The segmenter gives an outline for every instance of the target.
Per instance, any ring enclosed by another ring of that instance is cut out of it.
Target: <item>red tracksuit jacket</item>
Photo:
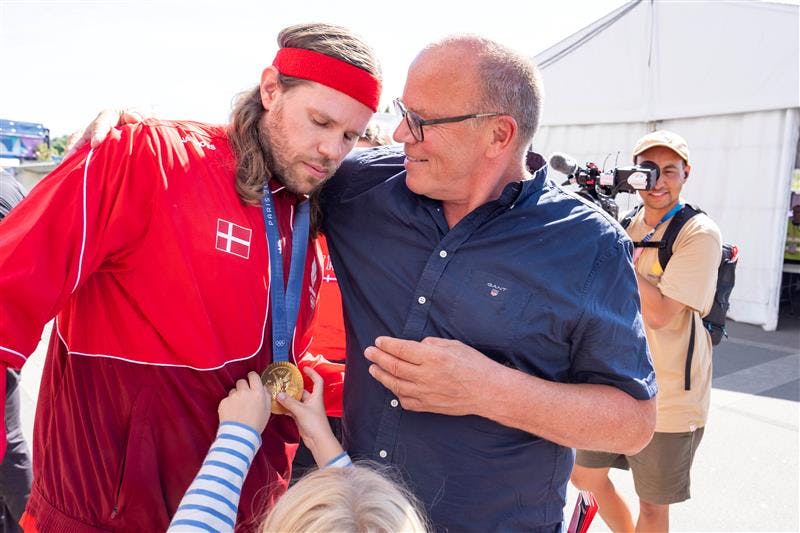
[[[234,187],[235,159],[224,129],[196,123],[150,121],[118,130],[96,150],[83,149],[58,167],[0,224],[0,366],[20,367],[39,341],[43,325],[56,315],[42,379],[35,421],[33,490],[23,523],[27,529],[76,533],[104,530],[164,531],[212,442],[217,428],[217,404],[249,370],[260,372],[271,362],[268,251],[261,208],[241,202]],[[263,435],[263,442],[244,485],[238,522],[245,530],[285,488],[297,439],[295,424],[286,416],[273,416]],[[294,354],[304,354],[311,340],[309,328],[321,274],[313,253],[308,253],[300,311],[293,343]],[[274,193],[286,271],[291,250],[291,226],[296,196],[276,187]],[[325,399],[335,412],[340,399],[340,373],[336,368],[325,377],[333,393]]]

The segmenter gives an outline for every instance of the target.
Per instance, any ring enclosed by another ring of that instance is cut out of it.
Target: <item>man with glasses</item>
[[[655,423],[655,380],[643,329],[630,240],[609,217],[548,181],[544,169],[532,177],[525,169],[525,153],[538,125],[542,95],[538,72],[529,60],[492,41],[476,37],[452,37],[426,47],[411,65],[398,111],[404,116],[393,137],[405,147],[381,147],[352,154],[320,193],[323,224],[341,291],[347,336],[343,431],[344,446],[353,458],[366,458],[395,467],[425,506],[437,531],[560,531],[574,447],[635,453],[649,441]]]
[[[351,156],[321,192],[324,226],[342,293],[348,337],[344,400],[344,440],[350,455],[396,466],[425,505],[437,529],[455,531],[560,531],[574,447],[635,452],[647,444],[654,428],[656,384],[643,330],[629,238],[607,216],[547,181],[545,169],[531,177],[525,169],[525,153],[537,127],[541,109],[541,83],[530,61],[496,43],[476,37],[453,37],[425,48],[410,67],[402,99],[394,102],[403,119],[393,135],[405,150],[379,148]]]

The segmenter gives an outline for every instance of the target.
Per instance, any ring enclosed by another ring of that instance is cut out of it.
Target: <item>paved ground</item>
[[[766,332],[757,327],[734,323],[729,324],[730,337],[715,349],[711,415],[693,470],[692,500],[672,507],[672,530],[679,532],[800,532],[798,477],[798,456],[800,452],[798,437],[800,390],[800,317],[781,316],[777,332]],[[42,363],[43,342],[23,372],[23,422],[28,440],[32,431],[32,420]],[[631,504],[636,501],[632,481],[627,473],[615,472],[612,479]],[[599,517],[591,527],[591,531],[609,531]],[[574,504],[576,493],[570,488],[568,510]]]

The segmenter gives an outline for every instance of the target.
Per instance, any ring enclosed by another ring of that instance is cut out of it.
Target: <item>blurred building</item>
[[[40,123],[22,122],[4,119],[0,119],[0,159],[36,160],[36,153],[38,145],[45,144],[49,149],[50,145],[50,131]]]
[[[15,120],[0,119],[0,167],[9,171],[29,190],[48,173],[56,167],[59,161],[37,161],[37,150],[41,144],[50,149],[50,133],[49,129],[38,123],[14,121]]]

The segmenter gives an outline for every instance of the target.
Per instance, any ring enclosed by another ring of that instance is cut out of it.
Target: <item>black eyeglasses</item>
[[[503,115],[508,114],[501,112],[492,112],[471,114],[433,119],[424,120],[417,114],[407,109],[401,100],[398,98],[393,101],[395,108],[405,120],[414,139],[419,142],[424,141],[424,137],[423,126],[430,125],[459,122],[471,119]]]

